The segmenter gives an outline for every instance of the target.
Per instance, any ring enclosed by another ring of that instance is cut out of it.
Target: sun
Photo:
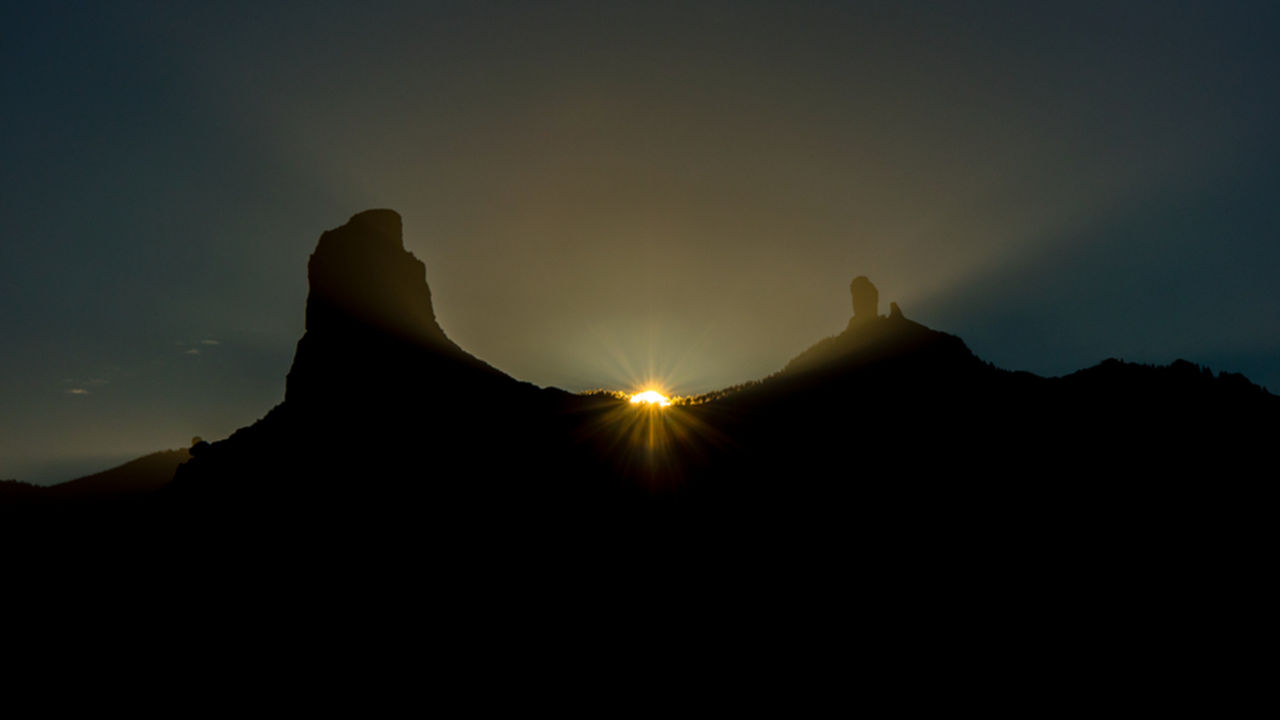
[[[635,394],[630,397],[630,402],[637,405],[644,404],[653,405],[659,407],[666,407],[672,404],[670,399],[655,390],[648,390]]]

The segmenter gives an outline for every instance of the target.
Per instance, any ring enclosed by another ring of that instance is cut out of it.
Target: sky
[[[864,274],[911,319],[962,337],[978,356],[1006,368],[1059,376],[1112,357],[1161,365],[1182,358],[1280,390],[1280,6],[1267,2],[542,2],[4,3],[0,21],[0,477],[47,483],[66,480],[148,452],[227,436],[282,401],[285,375],[303,328],[307,259],[321,233],[365,209],[389,206],[403,215],[406,247],[425,263],[439,325],[462,347],[518,379],[575,390],[628,389],[654,378],[670,393],[692,394],[763,377],[847,323],[850,279]]]

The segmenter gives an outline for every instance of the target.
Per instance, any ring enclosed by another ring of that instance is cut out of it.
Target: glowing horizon
[[[650,389],[630,396],[629,400],[631,404],[644,404],[655,405],[659,407],[666,407],[672,404],[670,399],[658,391]]]

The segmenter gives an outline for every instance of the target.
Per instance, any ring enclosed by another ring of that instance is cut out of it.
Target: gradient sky
[[[703,391],[767,375],[814,342],[844,329],[850,278],[865,274],[912,319],[961,336],[978,355],[1003,367],[1057,376],[1111,357],[1163,364],[1182,357],[1280,390],[1280,6],[1269,2],[1156,3],[648,2],[268,3],[5,3],[0,18],[0,477],[53,483],[153,450],[224,437],[276,405],[303,322],[307,259],[320,234],[368,207],[391,207],[403,214],[406,246],[425,262],[441,327],[464,348],[517,378],[572,390],[628,387],[651,373],[679,394]]]

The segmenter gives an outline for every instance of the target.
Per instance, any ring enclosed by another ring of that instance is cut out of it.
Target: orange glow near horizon
[[[637,405],[646,404],[661,407],[666,407],[672,404],[669,398],[655,390],[647,390],[630,396],[630,403]]]

